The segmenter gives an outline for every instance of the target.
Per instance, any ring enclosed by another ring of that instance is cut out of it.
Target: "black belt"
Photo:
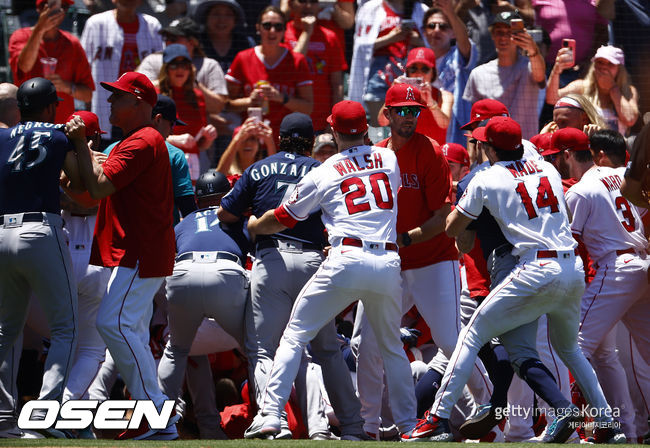
[[[278,248],[280,243],[278,239],[269,239],[259,242],[256,247],[258,250],[270,248]],[[299,241],[285,240],[295,244],[300,244],[302,247],[302,249],[323,251],[323,246],[311,243],[307,243]]]
[[[25,212],[27,213],[23,213],[23,217],[22,222],[42,222],[44,218],[44,213],[42,212]],[[0,217],[0,225],[4,225],[5,219],[4,220],[4,215]]]
[[[240,258],[235,255],[229,252],[217,251],[216,256],[217,261],[220,259],[232,261],[241,265]],[[194,260],[194,252],[187,252],[178,256],[175,260],[177,262],[189,260]]]
[[[558,251],[554,250],[538,250],[537,253],[537,258],[558,258]],[[574,255],[579,255],[578,249],[576,247],[573,251]]]
[[[356,238],[346,237],[341,240],[341,244],[344,245],[358,247],[363,247],[363,241]],[[383,244],[386,251],[387,250],[394,251],[398,251],[398,247],[395,243],[387,242],[386,243],[376,243],[377,247],[378,245]]]

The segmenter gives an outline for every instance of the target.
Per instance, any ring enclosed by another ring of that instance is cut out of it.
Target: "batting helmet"
[[[217,171],[211,170],[201,175],[196,182],[195,189],[197,199],[205,196],[226,193],[231,189],[230,184],[225,175]]]
[[[17,97],[18,105],[21,110],[38,110],[44,108],[50,104],[60,101],[62,101],[57,95],[55,85],[49,80],[41,77],[37,77],[28,80],[21,84],[17,92]]]

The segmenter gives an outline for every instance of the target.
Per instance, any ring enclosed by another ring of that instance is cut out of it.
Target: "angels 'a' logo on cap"
[[[405,99],[407,100],[416,101],[413,89],[410,85],[409,87],[407,87],[406,97]]]
[[[424,51],[420,49],[421,50],[418,50],[416,57],[418,59],[423,59],[424,57]]]
[[[449,148],[447,144],[446,144],[442,146],[441,149],[445,157],[446,156],[448,155],[448,148]]]

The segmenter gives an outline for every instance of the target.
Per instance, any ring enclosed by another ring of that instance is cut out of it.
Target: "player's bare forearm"
[[[465,229],[461,234],[456,237],[456,246],[460,253],[469,253],[473,249],[476,235],[475,231]]]
[[[432,216],[420,226],[410,230],[408,232],[413,244],[419,243],[427,241],[441,233],[445,230],[446,219],[451,210],[451,204],[444,204],[440,209],[436,210]]]
[[[275,210],[271,209],[266,212],[259,218],[252,216],[251,217],[248,222],[248,231],[251,236],[262,235],[267,235],[274,234],[286,229],[288,228],[279,222],[274,213]]]
[[[458,237],[467,227],[472,220],[472,219],[459,212],[458,209],[454,209],[447,217],[446,222],[445,232],[449,237],[454,238]]]
[[[620,190],[624,197],[635,205],[642,208],[650,209],[650,203],[645,195],[644,195],[641,182],[626,176],[623,180]]]

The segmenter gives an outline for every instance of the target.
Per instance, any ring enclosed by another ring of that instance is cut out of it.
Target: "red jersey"
[[[399,59],[404,59],[407,55],[409,37],[404,40],[390,44],[374,51],[374,56],[392,56]],[[382,37],[386,35],[402,23],[402,19],[400,15],[394,11],[386,2],[382,2],[386,13],[386,16],[380,26],[378,37]]]
[[[20,28],[12,34],[9,43],[9,60],[13,76],[14,82],[18,86],[28,79],[43,76],[43,68],[39,58],[49,57],[57,58],[56,72],[62,80],[84,85],[94,91],[95,87],[90,67],[85,53],[78,38],[67,32],[58,29],[59,37],[53,41],[42,41],[39,47],[37,59],[31,71],[23,73],[18,67],[18,60],[20,53],[25,46],[32,33],[32,28]],[[57,91],[58,96],[63,100],[57,107],[55,123],[65,123],[67,118],[75,111],[74,100],[71,95]]]
[[[319,19],[317,23],[330,30],[334,32],[338,41],[342,43],[345,42],[345,38],[344,31],[334,20],[329,19]],[[338,0],[337,3],[355,3],[355,0]]]
[[[467,282],[468,287],[471,298],[486,297],[490,291],[490,276],[487,270],[487,264],[478,238],[475,238],[474,246],[470,252],[461,256],[465,266]]]
[[[199,89],[194,88],[194,93],[196,97],[196,105],[189,102],[186,97],[185,91],[181,88],[172,88],[171,96],[176,105],[178,118],[187,124],[186,126],[174,125],[172,132],[173,135],[178,135],[188,133],[193,136],[196,136],[200,129],[207,125],[207,118],[204,95]],[[159,87],[156,87],[157,93],[161,93]],[[198,152],[198,148],[194,151],[183,151],[188,152]]]
[[[103,166],[104,173],[116,188],[116,192],[101,200],[97,216],[90,263],[96,265],[110,267],[121,266],[134,269],[138,263],[140,278],[163,277],[172,274],[175,251],[175,240],[172,215],[173,199],[171,171],[168,151],[160,132],[149,126],[133,131],[114,147]]]
[[[423,134],[437,142],[440,146],[446,144],[446,136],[447,128],[440,127],[436,122],[432,112],[428,107],[422,108],[422,110],[417,123],[416,132]],[[436,88],[432,86],[432,95],[439,105],[441,104],[442,98],[440,91]]]
[[[254,89],[257,82],[265,80],[282,93],[291,96],[295,96],[297,87],[313,84],[305,57],[301,54],[295,53],[286,48],[284,55],[272,67],[263,62],[259,47],[255,47],[239,52],[233,61],[226,75],[227,81],[241,85],[243,89],[243,96],[248,97]],[[268,119],[276,137],[279,135],[280,124],[283,118],[292,111],[277,102],[269,102],[269,112]]]
[[[327,128],[326,118],[330,115],[333,104],[330,77],[331,73],[347,70],[347,64],[344,57],[344,52],[334,32],[319,25],[315,25],[308,47],[306,58],[313,81],[313,92],[314,104],[311,116],[313,122],[314,130],[319,131]],[[287,25],[284,41],[294,48],[302,32],[296,28],[292,20]]]
[[[451,203],[452,184],[451,175],[448,163],[438,144],[427,137],[416,132],[410,140],[396,152],[398,163],[402,178],[402,185],[398,193],[398,204],[397,233],[403,233],[421,225],[445,204]],[[438,262],[458,259],[458,253],[455,247],[455,241],[443,232],[429,240],[400,249],[401,262],[403,270],[418,268],[431,265]],[[390,139],[385,139],[375,146],[386,147]]]

